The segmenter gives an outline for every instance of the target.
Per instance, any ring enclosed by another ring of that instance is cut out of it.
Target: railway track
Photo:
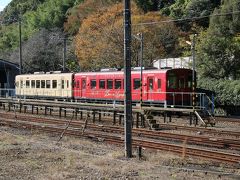
[[[106,142],[123,145],[123,141],[122,128],[118,127],[114,129],[108,128],[99,126],[99,130],[95,129],[94,130],[90,129],[89,130],[90,124],[88,124],[88,129],[84,133],[82,130],[83,124],[73,121],[67,130],[65,127],[68,121],[59,120],[53,119],[46,119],[33,117],[31,118],[28,116],[22,117],[18,116],[19,119],[12,118],[12,116],[1,118],[1,124],[8,125],[14,127],[21,127],[35,129],[48,132],[61,134],[63,132],[68,135],[81,136],[99,140]],[[179,154],[186,154],[186,156],[195,156],[224,162],[233,163],[240,163],[240,156],[236,154],[225,153],[217,151],[213,151],[204,149],[192,148],[179,145],[172,144],[159,142],[154,139],[151,140],[147,139],[143,139],[144,133],[146,137],[146,131],[141,131],[141,138],[139,135],[139,131],[134,129],[133,133],[138,135],[133,137],[133,146],[141,146],[147,148],[159,150],[170,151]],[[154,136],[149,130],[148,135],[150,136]],[[114,130],[116,132],[122,132],[113,134]],[[93,126],[97,125],[90,125]],[[55,122],[58,121],[58,123]]]
[[[223,122],[230,123],[228,122],[233,123],[240,123],[240,119],[239,118],[237,119],[238,118],[233,118],[221,117],[217,117],[216,120],[218,122]]]
[[[222,130],[210,129],[199,127],[179,126],[181,125],[167,124],[161,123],[160,126],[162,130],[182,130],[191,132],[195,132],[195,133],[199,132],[203,134],[215,135],[216,137],[216,135],[223,136],[230,136],[238,138],[240,137],[240,132],[230,131]]]
[[[231,149],[240,151],[240,143],[238,140],[218,138],[199,136],[184,135],[180,134],[170,133],[158,131],[154,131],[143,129],[132,129],[132,134],[137,137],[142,137],[152,139],[165,140],[169,141],[180,142],[187,141],[188,144],[199,145],[217,148]],[[27,116],[21,115],[17,115],[17,117],[21,119],[22,121],[35,122],[45,123],[53,125],[56,124],[60,125],[65,126],[69,121],[61,119],[48,119],[44,118]],[[88,128],[95,130],[107,132],[112,133],[117,133],[122,134],[124,133],[124,129],[122,127],[101,125],[92,124],[88,124]],[[77,121],[71,121],[70,126],[70,127],[77,128],[81,128],[84,124],[83,122]],[[1,114],[0,112],[1,117],[4,118],[12,118],[16,117],[12,114],[5,115],[7,114]]]

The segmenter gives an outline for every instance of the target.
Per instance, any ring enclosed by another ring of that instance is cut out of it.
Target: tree
[[[173,2],[175,3],[168,4],[162,8],[160,12],[164,15],[170,16],[175,19],[179,19],[186,18],[190,19],[193,18],[199,18],[209,16],[217,6],[218,8],[222,0],[177,0]],[[207,28],[209,24],[209,22],[208,18],[201,18],[203,19],[199,19],[195,20],[195,19],[187,21],[181,21],[177,23],[184,31],[188,31],[192,28],[192,24],[190,23],[194,23],[198,26],[201,26]]]
[[[69,8],[73,6],[75,2],[75,0],[65,0],[61,1],[57,0],[49,0],[43,3],[44,4],[39,5],[36,11],[29,11],[23,15],[25,19],[29,31],[34,32],[39,29],[44,28],[49,29],[57,27],[60,28],[63,26],[65,19],[65,14]]]
[[[138,7],[140,8],[146,13],[150,11],[158,11],[160,7],[161,3],[161,0],[135,0]]]
[[[201,40],[197,48],[198,52],[197,60],[200,74],[204,77],[210,77],[218,79],[220,78],[231,79],[236,79],[240,78],[240,39],[238,34],[240,31],[239,29],[240,25],[240,14],[235,12],[240,10],[240,2],[237,0],[230,0],[228,1],[223,1],[221,8],[214,11],[214,14],[224,14],[221,16],[213,16],[210,21],[210,27],[206,32],[201,34],[199,39]]]
[[[78,4],[77,4],[72,8],[68,10],[67,15],[67,19],[65,23],[64,22],[64,27],[65,31],[72,35],[75,35],[78,31],[81,24],[83,20],[89,16],[89,15],[97,13],[101,8],[101,10],[106,9],[106,11],[109,7],[121,1],[122,0],[88,0],[84,1],[82,0],[78,0]]]
[[[98,70],[103,67],[115,67],[119,68],[123,67],[123,39],[122,8],[123,10],[122,4],[117,4],[111,8],[100,12],[85,19],[82,24],[76,37],[76,54],[83,69],[86,70]],[[173,23],[160,23],[154,26],[138,26],[137,23],[143,22],[167,20],[166,18],[160,16],[156,13],[149,13],[141,16],[141,13],[133,3],[132,7],[133,17],[132,16],[133,23],[132,34],[136,34],[140,32],[144,33],[144,59],[145,65],[151,65],[154,60],[161,57],[172,56],[176,56],[177,52],[176,44],[178,43],[177,36],[178,32]],[[132,38],[132,66],[138,66],[138,57],[140,42]]]
[[[24,73],[30,73],[38,71],[44,71],[46,72],[51,71],[62,70],[63,50],[63,41],[64,35],[61,31],[61,30],[56,28],[51,30],[43,29],[36,33],[27,41],[23,44],[23,67]],[[15,51],[15,53],[12,53],[11,58],[9,58],[13,61],[16,59],[18,59],[18,55],[19,51]],[[68,53],[67,57],[70,59],[74,60],[74,56],[70,56]]]

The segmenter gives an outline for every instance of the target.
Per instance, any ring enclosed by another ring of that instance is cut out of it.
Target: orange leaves
[[[79,60],[81,68],[84,70],[97,70],[101,68],[112,67],[123,67],[123,47],[124,43],[123,26],[123,4],[119,3],[108,9],[104,8],[96,13],[89,16],[83,20],[75,39],[76,45],[76,54]],[[161,16],[157,13],[142,14],[140,10],[138,10],[135,4],[132,4],[132,34],[136,35],[138,33],[142,32],[144,35],[144,57],[145,65],[151,64],[154,59],[165,56],[167,53],[171,53],[175,51],[175,44],[178,43],[176,38],[178,33],[177,29],[173,23],[162,23],[152,26],[138,26],[137,24],[146,22],[166,20],[166,18]],[[136,66],[138,61],[140,42],[132,37],[132,66]]]

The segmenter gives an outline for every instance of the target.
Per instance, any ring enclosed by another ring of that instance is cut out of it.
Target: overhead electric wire
[[[200,17],[184,18],[180,19],[166,20],[161,21],[149,22],[142,23],[132,24],[134,26],[149,25],[153,25],[163,23],[175,22],[190,21],[199,20],[211,17],[220,16],[224,16],[238,14],[240,13],[240,11],[232,11],[234,12],[224,13],[216,14],[205,16]]]

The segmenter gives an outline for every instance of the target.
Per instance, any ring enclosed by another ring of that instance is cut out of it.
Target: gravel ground
[[[123,147],[119,147],[99,142],[94,142],[90,140],[71,137],[65,137],[58,143],[59,136],[40,133],[36,131],[32,132],[27,130],[23,130],[0,126],[0,180],[31,179],[38,179],[42,180],[49,179],[53,180],[70,179],[167,179],[205,179],[240,179],[240,170],[236,167],[224,164],[214,163],[199,159],[184,159],[167,152],[143,150],[144,155],[142,159],[134,158],[128,159],[123,157]],[[134,155],[137,153],[134,150]]]

